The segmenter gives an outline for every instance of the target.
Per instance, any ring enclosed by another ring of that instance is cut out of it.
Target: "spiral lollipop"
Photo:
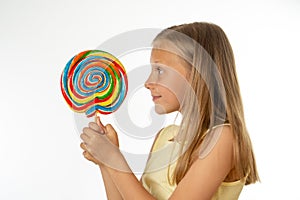
[[[110,114],[118,109],[126,96],[128,87],[128,82],[126,72],[123,66],[119,60],[109,53],[101,50],[88,50],[75,55],[66,65],[62,73],[60,83],[63,96],[67,103],[73,111],[81,113],[85,112],[88,117],[92,117],[97,113],[106,114]]]

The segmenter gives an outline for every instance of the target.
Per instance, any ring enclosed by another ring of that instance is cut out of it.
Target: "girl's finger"
[[[84,150],[83,155],[87,160],[91,160],[91,158],[90,154],[86,151],[85,152]]]
[[[110,142],[112,142],[114,145],[119,146],[119,143],[117,134],[115,130],[112,126],[113,125],[108,124],[106,127],[107,133],[107,137],[109,138]]]
[[[85,144],[82,142],[80,145],[80,146],[85,152],[87,150]]]
[[[89,125],[90,128],[96,131],[101,134],[104,134],[104,132],[103,128],[98,125],[98,124],[94,122],[90,122]]]
[[[89,138],[93,138],[95,135],[99,135],[99,132],[98,132],[93,129],[88,127],[84,127],[86,128],[83,128],[83,134],[87,134],[85,135],[89,137]]]
[[[97,125],[99,126],[105,131],[106,128],[105,127],[102,123],[99,116],[96,116],[95,120],[96,120]]]
[[[117,134],[116,133],[116,132],[112,125],[111,124],[107,124],[106,128],[109,133]]]
[[[80,138],[85,142],[89,140],[89,136],[87,134],[83,133],[80,135]]]

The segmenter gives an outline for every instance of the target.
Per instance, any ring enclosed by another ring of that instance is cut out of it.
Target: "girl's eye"
[[[158,73],[158,74],[162,74],[163,73],[163,69],[162,69],[159,67],[156,68],[156,69]]]

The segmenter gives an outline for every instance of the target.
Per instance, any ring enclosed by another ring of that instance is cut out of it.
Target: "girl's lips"
[[[162,96],[152,96],[152,100],[155,101],[161,97]]]

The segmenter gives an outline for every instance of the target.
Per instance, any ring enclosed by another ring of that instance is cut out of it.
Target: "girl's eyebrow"
[[[154,62],[156,63],[151,63],[151,66],[154,67],[159,67],[163,68],[167,66],[163,64],[158,62]]]
[[[163,65],[158,61],[153,61],[155,62],[150,62],[150,65],[154,67],[154,66],[158,66]]]
[[[161,63],[160,60],[151,61],[150,59],[150,63],[156,63],[154,64]]]

